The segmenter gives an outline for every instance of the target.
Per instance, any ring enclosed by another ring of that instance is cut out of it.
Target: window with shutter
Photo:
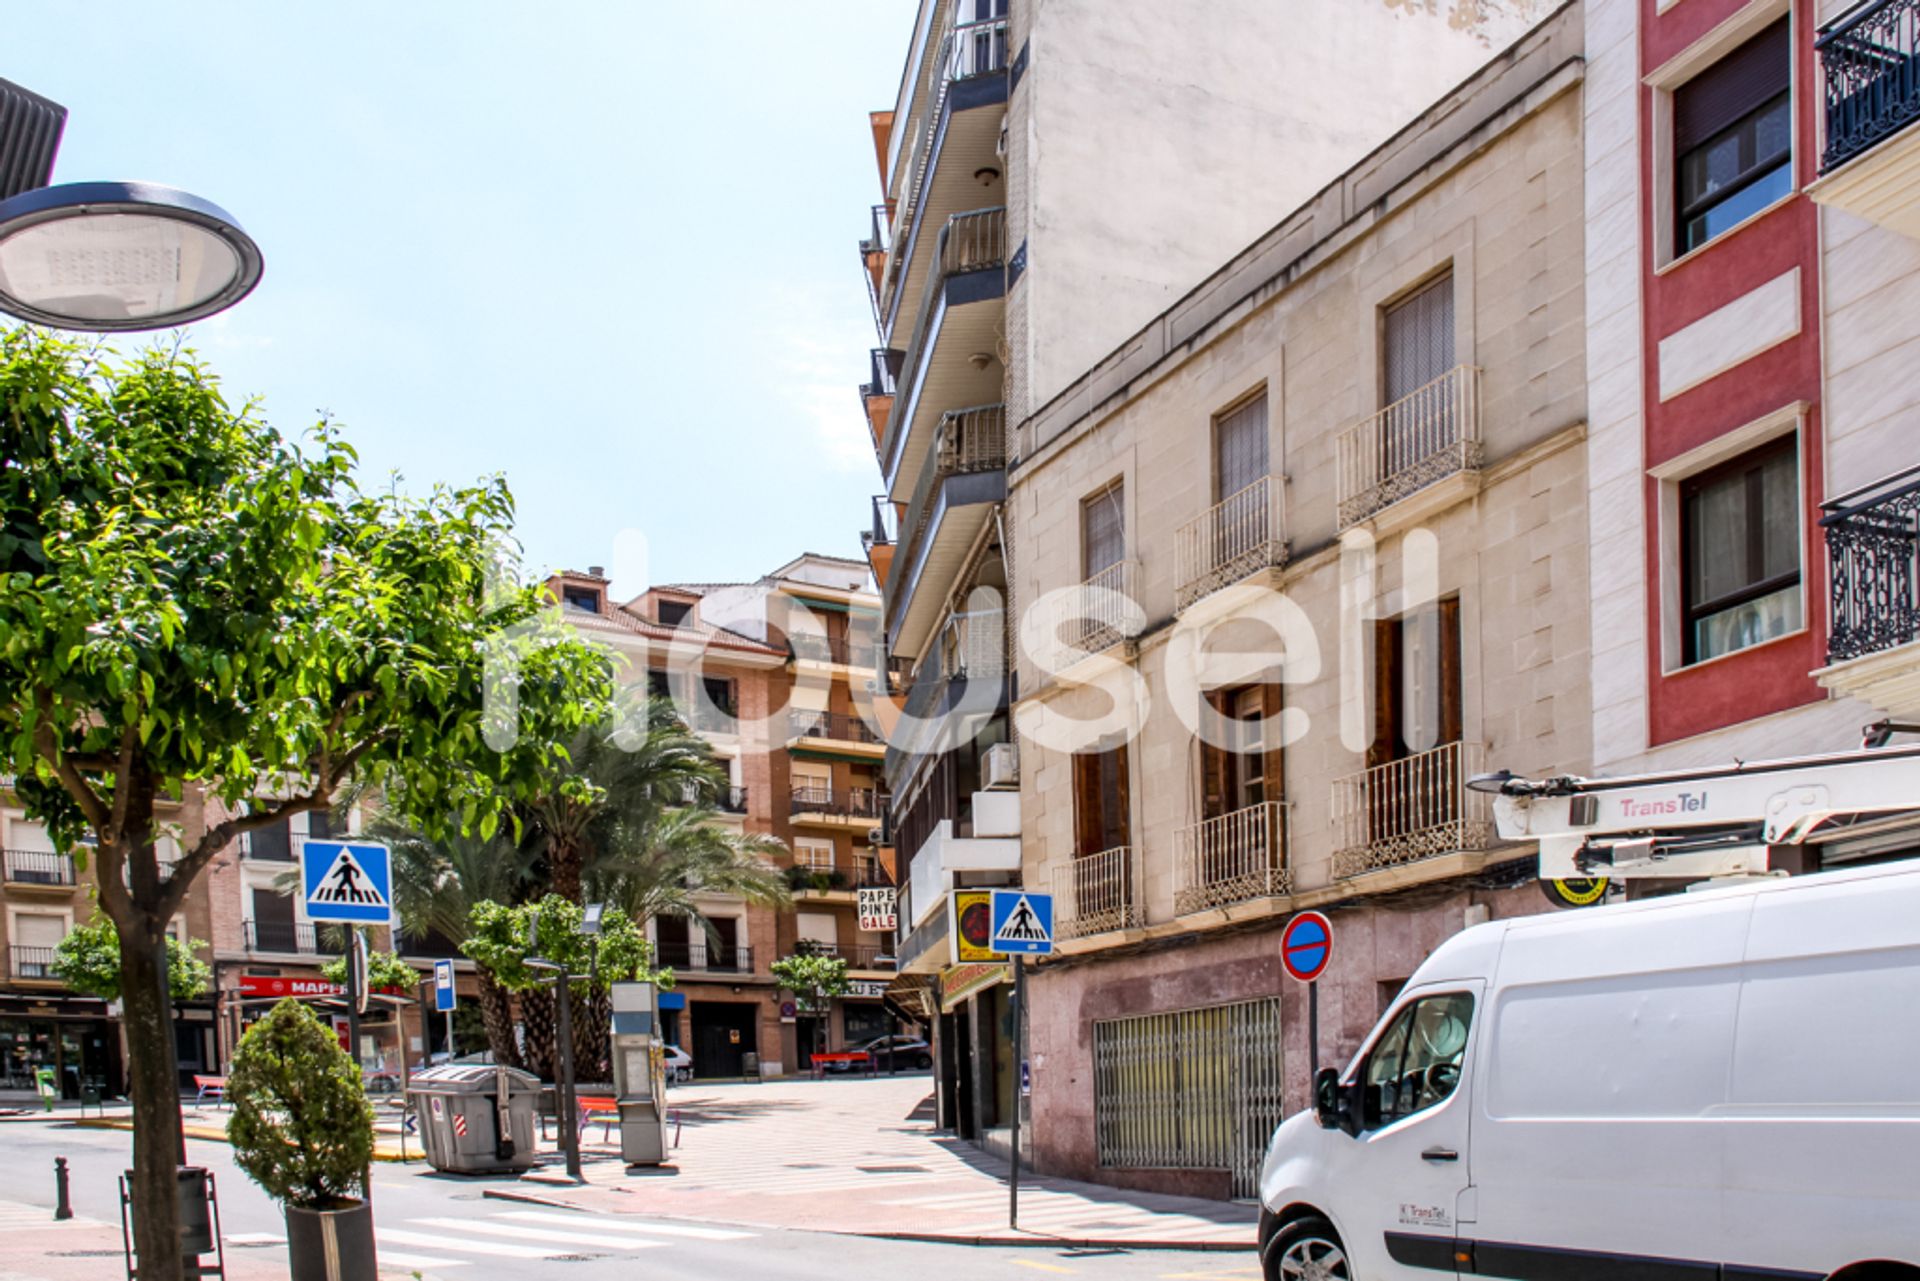
[[[1398,619],[1382,620],[1375,623],[1375,737],[1367,755],[1369,767],[1402,759],[1461,739],[1463,722],[1459,599],[1450,597]]]
[[[1782,18],[1677,89],[1673,95],[1673,151],[1675,158],[1675,252],[1684,253],[1703,244],[1791,192],[1791,49],[1788,20]]]
[[[1124,743],[1107,751],[1075,754],[1072,759],[1075,809],[1075,857],[1084,857],[1130,844],[1130,827],[1127,747]]]
[[[1123,486],[1116,482],[1082,502],[1083,576],[1089,579],[1120,562],[1124,557]]]
[[[1447,273],[1386,310],[1385,317],[1384,403],[1391,406],[1454,368],[1454,311],[1452,274]]]
[[[1266,396],[1262,394],[1221,416],[1215,423],[1215,502],[1223,501],[1265,477],[1268,472],[1268,429]]]

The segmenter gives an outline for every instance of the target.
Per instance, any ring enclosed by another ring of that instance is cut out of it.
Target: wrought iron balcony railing
[[[337,932],[331,931],[323,935],[314,923],[250,920],[243,923],[247,951],[302,955],[339,955],[343,949]]]
[[[857,715],[831,712],[795,712],[790,715],[790,736],[794,738],[826,739],[867,744],[881,744],[881,737]]]
[[[751,973],[753,969],[752,947],[745,945],[728,945],[696,940],[685,942],[662,942],[657,947],[657,960],[660,965],[681,971],[695,971],[729,973]]]
[[[925,344],[931,340],[933,314],[937,303],[945,297],[944,282],[949,275],[1004,268],[1007,244],[1005,207],[993,207],[950,215],[941,228],[934,258],[934,269],[928,272],[922,287],[919,307],[910,339],[897,369],[914,372],[920,369]],[[880,450],[884,458],[891,447],[891,440],[906,426],[897,416],[888,422],[888,439]]]
[[[1175,832],[1176,871],[1175,912],[1182,915],[1291,892],[1292,878],[1288,855],[1288,811],[1285,802],[1268,800],[1180,829]]]
[[[800,632],[789,636],[789,651],[798,659],[871,669],[875,664],[878,649],[871,638],[851,638],[844,634],[825,634]]]
[[[1138,850],[1131,846],[1121,846],[1073,859],[1067,864],[1054,867],[1051,877],[1056,904],[1057,934],[1062,939],[1074,939],[1112,931],[1141,927],[1145,923]]]
[[[1076,647],[1087,653],[1097,653],[1137,634],[1137,610],[1132,599],[1132,561],[1122,560],[1092,575],[1079,586],[1077,608],[1077,625],[1073,634]]]
[[[748,789],[744,786],[729,786],[721,791],[716,798],[716,807],[724,812],[740,814],[746,813],[748,809]]]
[[[933,509],[937,506],[942,484],[952,476],[1001,470],[1006,464],[1006,429],[1004,405],[994,404],[947,411],[936,427],[931,465],[922,467],[902,525],[904,536],[901,552],[902,562],[911,561],[916,546],[927,531]],[[889,608],[897,601],[903,584],[890,580]]]
[[[902,353],[888,348],[875,348],[870,350],[870,376],[868,382],[862,385],[860,390],[863,401],[878,396],[893,396],[896,391],[897,374]]]
[[[1273,477],[1263,477],[1220,502],[1202,516],[1180,528],[1176,538],[1177,609],[1183,609],[1215,591],[1242,580],[1262,570],[1285,564],[1288,549],[1278,506],[1280,487]]]
[[[885,812],[885,799],[876,789],[860,787],[838,790],[824,787],[801,786],[792,788],[790,813],[795,815],[808,813],[858,819],[879,819]]]
[[[1342,530],[1449,476],[1479,468],[1482,458],[1479,416],[1479,368],[1462,364],[1410,393],[1337,437],[1337,523]]]
[[[71,855],[46,851],[7,849],[3,855],[4,879],[7,884],[55,887],[71,887],[77,885],[77,874],[74,860]]]
[[[1832,171],[1920,119],[1920,0],[1880,0],[1824,28],[1816,40],[1824,84],[1825,144],[1821,160],[1821,173]]]
[[[940,662],[939,673],[945,679],[998,678],[1007,671],[1007,640],[1005,611],[996,609],[955,612],[949,616],[943,628],[937,647]]]
[[[1828,548],[1831,606],[1828,663],[1838,663],[1910,643],[1920,637],[1920,598],[1916,594],[1916,551],[1920,544],[1916,529],[1916,513],[1920,513],[1920,468],[1915,468],[1824,504],[1821,522]]]
[[[1482,850],[1491,847],[1494,837],[1487,795],[1467,789],[1467,780],[1482,770],[1482,746],[1455,742],[1334,780],[1332,800],[1332,820],[1337,844],[1332,856],[1334,876],[1344,878],[1458,851]]]
[[[36,981],[59,981],[53,970],[57,949],[52,947],[12,945],[9,949],[9,973],[13,979]]]

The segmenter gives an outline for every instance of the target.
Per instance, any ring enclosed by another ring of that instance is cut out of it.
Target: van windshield
[[[1363,1070],[1365,1124],[1368,1129],[1380,1128],[1442,1102],[1457,1088],[1468,1041],[1474,1003],[1471,993],[1457,992],[1424,997],[1403,1008],[1377,1042]]]

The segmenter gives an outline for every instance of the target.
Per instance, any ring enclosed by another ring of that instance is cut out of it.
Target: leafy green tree
[[[804,941],[797,944],[795,953],[772,963],[770,970],[781,986],[793,992],[799,1004],[815,1016],[815,1052],[823,1052],[827,1049],[825,1031],[831,999],[845,994],[848,989],[847,963],[844,958],[823,954]]]
[[[281,1205],[333,1210],[365,1195],[365,1179],[374,1148],[374,1112],[365,1095],[360,1071],[331,1030],[297,999],[286,998],[248,1029],[235,1050],[226,1088],[233,1112],[227,1130],[236,1163]]]
[[[534,766],[563,754],[565,736],[594,718],[609,686],[608,663],[582,644],[535,643],[487,709],[493,662],[542,603],[531,587],[497,587],[513,511],[501,481],[414,498],[356,487],[353,451],[324,420],[298,444],[224,398],[213,375],[189,355],[163,348],[121,360],[25,329],[0,335],[0,771],[15,774],[18,799],[75,857],[97,859],[101,908],[117,927],[134,1118],[134,1234],[146,1279],[176,1281],[181,1273],[174,1167],[182,1140],[166,973],[166,929],[211,858],[241,835],[329,805],[336,791],[359,776],[408,788],[439,830],[495,831]],[[175,831],[182,855],[169,874],[156,859],[161,800],[193,791],[211,801],[204,831]],[[443,768],[501,730],[515,699],[537,710],[517,752],[480,757],[489,768]]]
[[[422,982],[422,973],[395,953],[370,950],[368,954],[368,986],[370,990],[396,989],[415,996]],[[343,955],[328,960],[321,965],[322,976],[332,983],[345,984],[348,978],[347,958]]]
[[[120,999],[122,992],[122,973],[117,929],[108,917],[98,915],[92,922],[72,929],[56,948],[52,974],[74,991],[111,1001]],[[208,946],[201,940],[184,941],[170,935],[167,940],[167,991],[172,1000],[191,1000],[205,995],[213,985],[213,970],[198,954]]]

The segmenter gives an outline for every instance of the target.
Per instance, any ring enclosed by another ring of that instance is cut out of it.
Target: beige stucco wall
[[[1018,531],[1016,600],[1025,603],[1079,579],[1079,500],[1115,477],[1124,480],[1127,547],[1147,625],[1132,668],[1144,682],[1147,711],[1131,753],[1133,834],[1142,856],[1149,924],[1172,918],[1174,830],[1199,819],[1199,781],[1193,731],[1175,712],[1166,677],[1176,595],[1175,533],[1209,507],[1211,417],[1262,384],[1269,396],[1269,471],[1285,477],[1286,524],[1294,555],[1278,585],[1311,621],[1318,657],[1290,668],[1287,704],[1307,718],[1285,760],[1296,892],[1325,887],[1331,879],[1330,796],[1334,780],[1362,768],[1364,743],[1342,735],[1342,654],[1340,553],[1335,525],[1334,437],[1377,407],[1379,305],[1450,263],[1455,278],[1456,360],[1482,367],[1481,428],[1486,460],[1479,489],[1422,522],[1437,549],[1438,595],[1460,595],[1466,742],[1484,744],[1486,767],[1533,773],[1584,769],[1591,743],[1588,659],[1580,97],[1577,70],[1548,90],[1536,88],[1475,143],[1404,156],[1405,200],[1356,235],[1317,225],[1322,250],[1283,287],[1238,282],[1258,298],[1155,366],[1089,416],[1045,438],[1013,472],[1010,502]],[[1022,739],[1025,883],[1042,887],[1073,846],[1071,766],[1067,752]],[[1107,695],[1093,688],[1064,689],[1022,653],[1019,684],[1027,716],[1040,704],[1084,720],[1109,709]],[[1368,614],[1388,618],[1400,613],[1407,531],[1382,536]],[[1498,83],[1503,94],[1525,87],[1517,76]]]
[[[1478,25],[1455,24],[1465,5],[1422,6],[1373,0],[1213,0],[1193,8],[1108,0],[1022,0],[1012,6],[1010,49],[1029,48],[1027,67],[1007,111],[1009,246],[1027,242],[1029,271],[1009,299],[1009,412],[1015,422],[1042,404],[1225,260],[1428,107],[1555,7],[1545,0],[1476,7]]]

